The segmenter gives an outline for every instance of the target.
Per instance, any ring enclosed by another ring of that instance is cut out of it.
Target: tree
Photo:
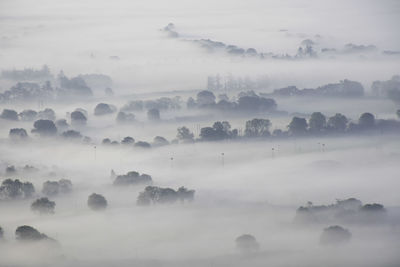
[[[82,139],[82,134],[81,136],[80,132],[73,130],[68,130],[64,132],[60,135],[64,138],[69,139]]]
[[[41,119],[34,122],[34,129],[30,132],[34,133],[38,133],[41,136],[53,136],[57,133],[57,129],[53,121],[49,120],[43,120]]]
[[[141,141],[139,141],[134,144],[135,147],[146,148],[151,148],[151,144],[147,142]]]
[[[293,135],[302,135],[306,134],[307,130],[307,123],[306,119],[297,117],[293,117],[293,118],[289,125],[288,124],[289,132]]]
[[[110,114],[115,112],[116,110],[117,109],[113,106],[109,104],[104,103],[101,103],[97,104],[94,110],[94,115],[99,116]]]
[[[266,112],[275,110],[277,107],[277,105],[274,99],[268,98],[259,97],[258,95],[244,95],[239,98],[237,108],[242,111],[251,112]]]
[[[58,119],[60,120],[56,120],[55,124],[58,129],[67,129],[69,126],[66,120],[67,119]]]
[[[129,136],[125,137],[124,138],[121,142],[121,144],[128,145],[130,145],[134,143],[135,141],[135,139]]]
[[[47,108],[43,110],[38,112],[37,116],[39,119],[48,120],[54,121],[56,119],[56,115],[53,109]]]
[[[135,115],[132,113],[130,113],[121,111],[117,114],[116,121],[119,123],[130,123],[135,122]]]
[[[270,136],[269,127],[270,129],[271,123],[268,119],[259,119],[255,118],[246,122],[245,135],[247,137],[265,137]]]
[[[189,97],[186,104],[187,108],[190,109],[195,108],[197,104],[196,103],[194,99],[192,98],[194,97]]]
[[[118,175],[115,179],[113,183],[113,185],[118,186],[135,185],[148,184],[146,185],[152,184],[152,178],[151,176],[147,174],[143,174],[139,175],[139,173],[135,171],[131,171],[124,175]]]
[[[183,126],[177,129],[177,139],[182,141],[185,142],[193,142],[194,135],[193,134],[187,127]]]
[[[192,202],[194,199],[195,190],[189,190],[186,188],[182,186],[183,187],[179,187],[177,191],[178,195],[178,197],[182,203],[186,200],[190,202]]]
[[[320,112],[313,112],[309,120],[309,128],[311,132],[316,133],[320,133],[326,126],[326,117]]]
[[[61,179],[58,181],[47,181],[43,183],[42,192],[44,194],[48,196],[54,196],[59,194],[60,193],[69,193],[73,190],[72,189],[73,186],[71,181],[67,179]]]
[[[106,208],[108,204],[107,201],[104,196],[94,193],[88,197],[88,206],[93,210],[97,210],[95,211],[107,209]]]
[[[177,191],[171,188],[163,188],[155,186],[147,186],[144,191],[139,193],[137,200],[137,205],[148,205],[152,203],[155,204],[170,204],[175,203],[179,198],[182,201],[186,200],[191,201],[193,200],[195,191],[193,190],[189,190],[181,186]]]
[[[160,111],[158,109],[154,108],[150,109],[149,109],[147,113],[147,117],[149,121],[156,121],[160,120]]]
[[[49,196],[54,196],[58,194],[59,192],[59,183],[56,181],[47,181],[43,183],[42,193]]]
[[[373,114],[367,112],[362,114],[359,119],[359,126],[363,129],[370,129],[374,127],[375,123],[375,118]]]
[[[400,119],[400,110],[399,108],[396,112],[397,118]]]
[[[69,193],[73,190],[72,189],[73,186],[71,181],[67,179],[60,179],[58,183],[59,183],[59,191],[62,193]]]
[[[85,115],[80,111],[75,110],[75,111],[72,112],[70,116],[71,118],[71,124],[74,126],[82,126],[86,125],[87,121],[87,119]]]
[[[27,109],[29,110],[24,110],[20,113],[19,114],[20,117],[22,121],[32,121],[36,119],[37,117],[37,112],[33,110],[31,110]]]
[[[12,128],[14,129],[10,129],[9,134],[9,138],[15,140],[20,140],[25,139],[29,136],[28,135],[25,129],[21,128]]]
[[[210,91],[204,90],[202,91],[200,91],[197,95],[197,103],[200,107],[211,106],[215,104],[215,100],[216,98],[214,94]]]
[[[3,109],[2,114],[1,112],[0,118],[7,120],[19,121],[17,120],[19,120],[18,115],[18,113],[14,110],[7,109]]]
[[[153,146],[164,146],[169,144],[168,140],[161,136],[156,136],[153,140]]]
[[[347,127],[348,119],[343,115],[339,113],[336,113],[335,115],[329,118],[327,124],[329,129],[339,132],[343,132],[345,131]]]
[[[207,127],[201,128],[200,135],[201,139],[205,141],[215,141],[237,137],[238,131],[235,129],[231,131],[231,127],[229,122],[225,121],[221,122],[218,121],[214,123],[212,127]]]
[[[52,214],[54,213],[55,205],[56,205],[54,201],[50,201],[47,197],[43,197],[36,200],[31,204],[31,210],[35,212],[37,212],[41,214]]]
[[[321,235],[320,239],[320,243],[323,245],[339,245],[350,241],[351,237],[351,235],[350,231],[340,226],[336,225],[324,229]]]
[[[257,252],[259,249],[259,245],[254,236],[249,234],[244,234],[238,237],[237,237],[235,241],[237,249],[242,253],[246,254],[251,253]]]
[[[2,227],[0,225],[0,242],[4,237],[4,232]]]
[[[0,187],[0,200],[20,199],[24,199],[29,198],[32,196],[35,191],[33,184],[29,182],[24,182],[24,183],[17,179],[13,180],[11,179],[7,179],[2,182],[2,183]]]
[[[22,241],[38,241],[42,240],[51,239],[46,235],[44,234],[39,232],[39,231],[32,227],[31,226],[23,225],[24,226],[19,226],[16,230],[15,235],[17,240]]]

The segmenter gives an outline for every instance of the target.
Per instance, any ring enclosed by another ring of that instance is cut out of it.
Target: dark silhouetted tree
[[[259,119],[255,118],[246,122],[245,135],[247,137],[266,137],[270,135],[269,129],[271,125],[271,122],[267,119]]]
[[[17,199],[30,198],[33,194],[35,191],[33,184],[29,182],[21,182],[21,181],[17,179],[13,180],[11,179],[7,179],[2,182],[2,183],[0,187],[0,200],[8,200]]]
[[[18,115],[18,113],[14,110],[7,109],[3,109],[2,113],[0,114],[0,118],[8,120],[18,121],[19,120]]]
[[[113,184],[117,186],[136,185],[140,185],[144,184],[148,185],[152,184],[152,179],[150,175],[144,174],[139,175],[139,173],[135,171],[131,171],[124,175],[118,175],[115,179]]]
[[[360,116],[359,121],[359,125],[361,128],[362,129],[370,129],[374,127],[375,125],[375,118],[373,114],[369,113],[364,113]]]
[[[295,135],[302,135],[306,134],[307,130],[307,123],[306,119],[297,117],[293,117],[293,118],[288,127],[290,134]]]
[[[187,127],[183,126],[184,127],[179,127],[177,130],[177,139],[183,142],[193,142],[194,135],[193,134]]]
[[[87,117],[85,116],[83,112],[79,111],[75,110],[77,111],[73,111],[70,116],[71,118],[71,124],[74,126],[82,126],[86,125],[87,121]]]
[[[19,226],[16,230],[15,235],[17,240],[20,241],[37,241],[51,239],[46,235],[44,234],[39,232],[39,231],[32,227],[31,226],[23,225],[24,226]]]
[[[345,131],[347,127],[348,119],[343,115],[339,113],[336,113],[335,115],[329,118],[327,123],[329,130],[332,130],[338,132],[343,132]]]
[[[31,204],[31,210],[35,212],[37,212],[41,214],[53,214],[56,205],[54,201],[50,201],[47,197],[43,197],[36,200]]]
[[[28,135],[25,129],[21,128],[12,128],[14,129],[10,129],[9,134],[9,138],[13,139],[14,140],[22,140],[27,138],[28,136]]]
[[[351,238],[351,234],[349,230],[345,229],[341,226],[335,225],[324,229],[320,237],[320,243],[324,245],[338,245],[349,242]]]
[[[134,138],[133,138],[129,136],[125,137],[124,138],[121,142],[121,144],[126,145],[130,145],[134,144],[135,141]]]
[[[32,131],[32,133],[37,133],[41,136],[52,136],[56,135],[57,131],[57,129],[53,121],[49,120],[43,120],[41,119],[34,122],[34,128]]]
[[[94,193],[88,197],[88,206],[93,210],[102,210],[106,209],[107,205],[108,205],[107,201],[104,196]]]
[[[147,142],[141,141],[139,141],[134,144],[135,147],[144,148],[151,148],[151,144]]]
[[[98,104],[97,104],[94,110],[94,115],[98,116],[110,114],[114,113],[116,110],[117,109],[113,106],[105,103],[100,103]]]
[[[325,129],[326,125],[326,117],[320,112],[313,112],[309,120],[309,126],[310,132],[315,133],[319,133]]]
[[[249,234],[244,234],[238,237],[237,237],[235,241],[237,249],[242,253],[248,254],[249,253],[254,253],[258,251],[260,246],[259,245],[255,237]]]
[[[196,101],[198,106],[203,107],[211,106],[215,104],[215,99],[216,99],[215,95],[212,92],[205,90],[201,91],[197,94],[197,101]]]
[[[156,136],[153,140],[153,146],[164,146],[169,144],[168,140],[161,136]]]

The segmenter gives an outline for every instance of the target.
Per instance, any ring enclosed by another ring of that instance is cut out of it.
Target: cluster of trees
[[[146,174],[139,174],[139,173],[135,171],[131,171],[124,175],[120,175],[116,176],[115,181],[114,179],[113,185],[117,186],[136,185],[140,185],[145,184],[147,185],[152,184],[152,178],[150,175]]]
[[[376,223],[385,222],[387,217],[386,210],[383,205],[375,203],[362,205],[364,204],[359,200],[354,198],[350,198],[345,200],[337,200],[336,204],[326,205],[313,205],[310,201],[307,206],[302,206],[297,209],[295,220],[298,222],[313,223],[335,222],[350,223]]]
[[[384,81],[374,81],[371,86],[372,92],[375,96],[380,97],[388,98],[392,100],[397,103],[399,103],[400,101],[400,75],[394,75],[390,80]]]
[[[25,68],[22,70],[15,70],[17,69],[9,70],[3,70],[1,74],[1,78],[16,81],[42,81],[51,80],[53,79],[53,75],[51,74],[50,70],[47,65],[43,65],[42,68],[37,70],[32,68]]]
[[[346,79],[338,83],[335,83],[324,85],[314,89],[310,88],[311,89],[299,89],[295,86],[291,86],[274,90],[272,94],[264,94],[267,96],[271,95],[274,96],[283,96],[287,97],[292,96],[306,96],[329,97],[362,97],[364,94],[364,89],[361,83],[355,81],[351,81]]]
[[[69,193],[72,191],[73,187],[72,183],[70,180],[66,179],[61,179],[58,181],[47,181],[43,183],[42,192],[44,194],[48,196],[55,196],[59,194],[60,193],[64,194]]]
[[[2,183],[0,187],[0,200],[9,200],[22,199],[26,199],[32,197],[35,191],[35,189],[32,183],[28,182],[22,182],[18,179],[12,180],[14,179],[7,179],[2,182]]]
[[[33,121],[37,119],[44,119],[53,120],[53,122],[56,118],[56,115],[53,109],[47,108],[45,109],[37,112],[33,110],[27,109],[29,110],[23,110],[22,112],[18,113],[17,111],[10,109],[3,109],[2,113],[0,114],[0,118],[7,120],[18,121],[18,120],[25,121]]]
[[[218,74],[216,75],[208,76],[207,81],[207,90],[210,91],[221,91],[219,90],[227,91],[250,90],[259,90],[267,88],[269,85],[269,81],[268,77],[264,76],[259,77],[254,80],[249,77],[235,77],[230,74],[223,77]]]
[[[222,111],[233,111],[253,113],[259,113],[272,112],[276,111],[277,105],[274,99],[262,97],[258,95],[252,91],[239,93],[237,100],[229,101],[229,98],[225,95],[221,95],[220,100],[216,103],[216,98],[213,92],[205,90],[198,92],[196,100],[191,97],[187,100],[187,108],[207,108],[216,109]]]
[[[15,239],[21,242],[43,241],[48,241],[55,242],[57,241],[52,238],[51,238],[44,234],[39,232],[38,230],[28,225],[18,226],[15,232]],[[0,242],[4,237],[4,232],[1,226],[0,228]]]
[[[388,132],[400,129],[400,125],[399,121],[393,120],[386,120],[382,119],[376,120],[374,115],[368,112],[361,114],[358,123],[352,122],[349,123],[347,117],[339,113],[327,119],[321,112],[313,112],[308,122],[304,118],[294,117],[288,126],[288,135],[295,135],[317,134],[338,133],[342,133],[346,132],[353,133],[357,133],[365,131],[373,131]]]
[[[151,100],[136,100],[130,101],[121,108],[121,111],[126,112],[140,111],[153,109],[162,110],[176,110],[181,109],[182,103],[182,99],[178,96],[176,96],[172,98],[166,97],[162,97],[157,99]]]
[[[40,214],[54,214],[54,211],[56,204],[54,201],[50,201],[47,197],[41,197],[43,198],[36,199],[31,205],[31,210]]]
[[[57,81],[60,87],[54,88],[49,80],[43,83],[29,82],[19,82],[8,90],[0,94],[0,102],[23,102],[40,101],[40,102],[53,100],[56,99],[62,99],[64,102],[66,99],[75,98],[90,97],[94,94],[89,86],[88,86],[83,78],[79,76],[71,78],[66,77],[63,73],[59,73]]]
[[[15,232],[16,239],[19,241],[39,241],[44,240],[51,241],[55,241],[55,240],[42,233],[39,232],[39,231],[32,227],[27,225],[23,225],[18,227]]]
[[[137,200],[137,204],[142,206],[146,205],[155,204],[169,204],[177,202],[179,199],[183,203],[185,200],[190,202],[194,200],[195,190],[188,190],[187,188],[183,187],[178,188],[178,191],[171,188],[163,188],[155,186],[147,186],[144,191],[139,193]]]

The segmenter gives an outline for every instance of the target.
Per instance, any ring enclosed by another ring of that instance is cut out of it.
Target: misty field
[[[400,5],[396,0],[319,1],[315,0],[186,1],[182,0],[118,1],[3,0],[0,7],[0,266],[303,266],[400,266],[400,232],[400,36],[398,32]]]

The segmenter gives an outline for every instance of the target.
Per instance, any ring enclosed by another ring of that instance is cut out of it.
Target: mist
[[[0,6],[0,266],[395,266],[399,265],[400,229],[399,161],[400,157],[400,38],[398,31],[400,4],[396,0],[374,1],[322,1],[310,0],[260,1],[125,1],[17,1],[3,0]]]

